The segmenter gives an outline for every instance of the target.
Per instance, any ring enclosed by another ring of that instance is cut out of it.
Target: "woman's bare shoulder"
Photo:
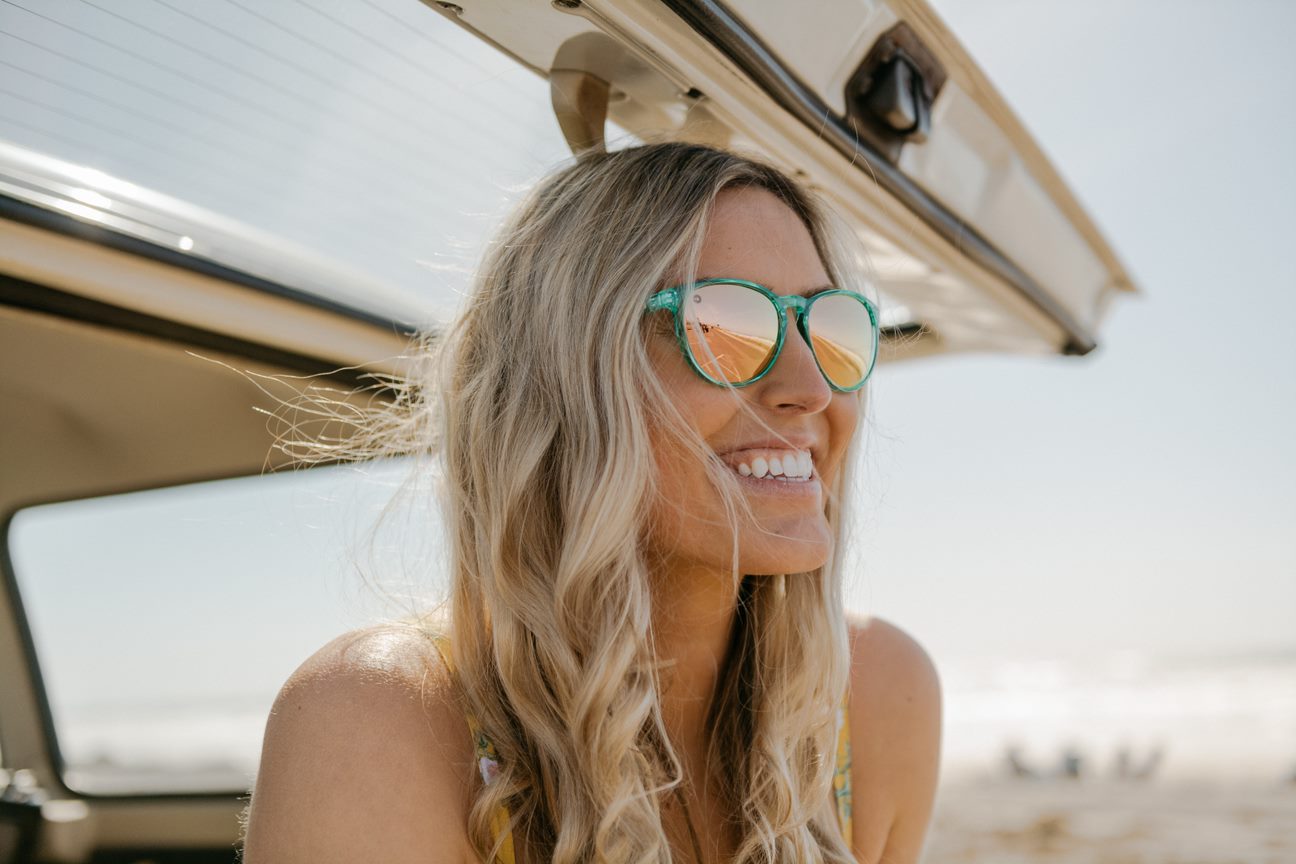
[[[450,671],[427,634],[406,625],[384,625],[346,633],[323,646],[297,669],[281,689],[267,723],[260,766],[248,816],[244,853],[245,864],[379,860],[391,862],[473,861],[465,829],[474,764],[472,742]]]
[[[864,676],[882,676],[892,684],[906,683],[918,687],[934,687],[939,691],[939,682],[934,664],[926,651],[916,639],[899,626],[877,616],[847,615],[852,662],[852,679]]]
[[[862,861],[914,862],[919,859],[934,804],[941,749],[942,699],[939,677],[931,657],[913,637],[898,626],[878,617],[852,618],[847,622],[851,648],[851,725],[856,852]]]

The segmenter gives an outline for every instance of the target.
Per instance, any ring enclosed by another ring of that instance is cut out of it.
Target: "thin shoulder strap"
[[[852,848],[852,800],[851,769],[852,763],[848,706],[849,698],[848,694],[838,711],[838,732],[836,762],[833,782],[837,816],[842,835],[848,848]]]
[[[466,719],[474,743],[475,761],[485,784],[491,784],[499,770],[499,758],[494,744],[484,732],[476,718],[469,712]],[[510,815],[508,809],[501,805],[491,814],[491,825],[492,841],[499,846],[495,858],[495,864],[516,864],[515,854],[510,826]],[[431,639],[449,669],[453,670],[453,658],[449,638],[442,634],[433,634]]]

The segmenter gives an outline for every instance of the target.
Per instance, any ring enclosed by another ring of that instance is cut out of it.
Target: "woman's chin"
[[[809,572],[824,566],[829,559],[831,551],[831,538],[828,527],[825,523],[820,530],[816,525],[815,530],[802,530],[792,533],[783,530],[776,536],[761,534],[744,539],[742,546],[742,572],[755,575],[764,574],[783,574]]]

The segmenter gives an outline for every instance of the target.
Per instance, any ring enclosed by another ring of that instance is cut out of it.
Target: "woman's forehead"
[[[763,284],[780,293],[795,293],[823,285],[830,281],[809,230],[798,215],[775,194],[758,186],[723,190],[718,196],[704,237],[698,264],[698,276],[743,278]]]

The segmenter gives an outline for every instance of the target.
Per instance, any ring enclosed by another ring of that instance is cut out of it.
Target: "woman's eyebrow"
[[[800,291],[800,296],[807,297],[811,297],[827,290],[831,290],[834,286],[830,284],[825,284],[820,286],[807,289],[801,292]]]

